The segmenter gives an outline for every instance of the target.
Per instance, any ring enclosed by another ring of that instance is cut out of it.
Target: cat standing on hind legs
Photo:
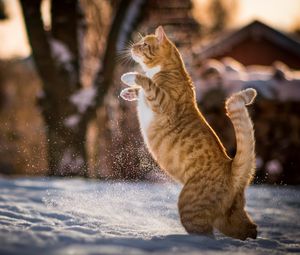
[[[227,113],[233,124],[235,131],[237,143],[237,155],[232,159],[227,155],[224,147],[216,134],[197,107],[193,84],[186,70],[179,52],[175,46],[167,37],[162,27],[158,27],[154,35],[146,36],[132,46],[131,53],[134,60],[142,66],[145,74],[133,72],[122,75],[121,80],[129,87],[121,91],[121,97],[126,100],[133,101],[137,100],[137,109],[141,132],[148,149],[163,170],[184,185],[179,197],[178,206],[181,222],[188,233],[195,234],[202,234],[212,236],[214,228],[231,237],[241,239],[256,238],[257,233],[256,226],[245,210],[245,190],[250,182],[255,170],[254,133],[252,124],[246,106],[252,103],[257,93],[254,89],[246,89],[231,96],[226,102]]]

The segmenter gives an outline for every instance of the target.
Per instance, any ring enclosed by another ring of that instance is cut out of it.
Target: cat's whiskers
[[[139,32],[138,31],[138,35],[142,41],[144,38],[144,36]]]
[[[133,61],[131,55],[131,49],[134,43],[135,42],[129,41],[126,44],[126,45],[123,50],[118,51],[116,59],[116,61],[124,65],[133,63]]]
[[[123,53],[118,53],[120,54],[116,57],[116,61],[121,64],[124,65],[133,63],[133,60],[132,60],[130,52],[121,52]]]

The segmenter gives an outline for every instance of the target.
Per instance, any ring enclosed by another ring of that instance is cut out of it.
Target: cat
[[[185,68],[182,58],[176,47],[167,36],[160,25],[156,30],[154,35],[147,35],[132,46],[131,51],[132,58],[143,67],[145,74],[134,72],[125,73],[121,77],[121,81],[130,87],[121,91],[121,97],[129,101],[137,101],[137,109],[141,132],[147,147],[153,157],[163,169],[176,180],[184,185],[179,197],[178,206],[181,222],[188,233],[206,235],[214,237],[213,231],[214,227],[227,236],[243,240],[257,237],[257,227],[245,210],[245,190],[252,178],[255,170],[254,134],[253,125],[245,105],[251,104],[256,96],[256,91],[250,88],[236,93],[226,100],[226,109],[235,129],[237,144],[237,151],[233,160],[228,156],[225,149],[217,135],[207,122],[197,106],[193,83]]]

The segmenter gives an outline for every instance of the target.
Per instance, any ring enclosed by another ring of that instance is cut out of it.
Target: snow
[[[58,39],[50,38],[49,43],[50,41],[50,47],[53,58],[56,60],[56,64],[60,67],[62,67],[68,72],[70,76],[69,77],[70,79],[74,84],[75,80],[75,76],[74,72],[73,61],[74,57],[69,48],[66,44],[59,40]]]
[[[247,192],[248,210],[260,227],[258,239],[244,241],[236,240],[217,234],[216,240],[205,237],[187,235],[180,224],[177,211],[177,199],[180,189],[180,185],[168,182],[162,183],[133,183],[103,182],[94,180],[46,178],[14,178],[8,179],[0,178],[0,254],[59,254],[63,255],[76,254],[201,254],[274,254],[300,253],[300,188],[283,186],[252,186]]]
[[[282,63],[278,62],[275,66],[250,66],[246,67],[233,59],[229,58],[225,58],[220,61],[212,59],[213,60],[207,60],[200,70],[200,75],[202,78],[197,81],[198,86],[196,86],[197,92],[197,99],[201,101],[201,97],[209,90],[221,87],[226,91],[228,95],[246,88],[255,88],[258,92],[259,95],[267,99],[276,99],[283,102],[288,101],[300,101],[300,76],[298,72],[290,69]],[[278,72],[280,72],[283,78],[278,78]],[[211,72],[210,76],[206,75]]]
[[[71,128],[75,128],[78,124],[80,121],[80,115],[78,114],[73,114],[69,116],[64,120],[64,125],[67,127]]]
[[[73,57],[69,49],[68,48],[64,43],[59,40],[52,38],[51,37],[50,44],[53,56],[60,62],[63,63],[68,63],[72,61]]]
[[[97,91],[95,87],[91,87],[87,88],[83,88],[79,90],[70,97],[70,100],[73,104],[77,106],[78,110],[80,113],[84,113],[88,107],[94,104],[94,101],[96,94]]]

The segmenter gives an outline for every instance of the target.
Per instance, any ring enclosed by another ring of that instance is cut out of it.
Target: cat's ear
[[[166,35],[162,26],[159,26],[155,31],[155,35],[158,39],[159,43],[161,43],[165,41],[167,37],[166,36]]]

